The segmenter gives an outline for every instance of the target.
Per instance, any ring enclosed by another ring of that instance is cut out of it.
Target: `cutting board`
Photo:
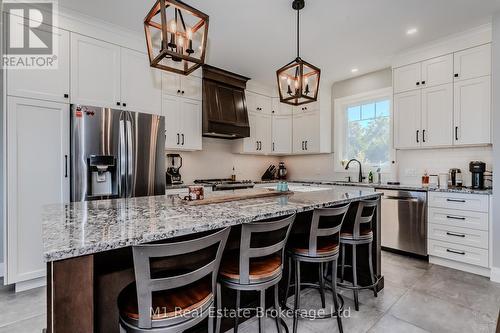
[[[253,189],[252,191],[247,193],[243,192],[236,193],[224,195],[216,195],[202,200],[190,201],[186,201],[188,205],[194,206],[228,202],[235,201],[250,199],[279,196],[287,195],[291,195],[294,193],[291,191],[283,192],[279,192],[273,189]]]

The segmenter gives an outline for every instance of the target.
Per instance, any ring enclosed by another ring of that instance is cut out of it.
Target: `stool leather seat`
[[[309,256],[309,251],[308,236],[300,235],[291,237],[289,244],[289,248],[288,251],[298,255]],[[337,241],[330,239],[318,239],[317,250],[316,256],[327,256],[332,255],[339,252],[340,248],[339,244]]]
[[[280,254],[276,254],[266,257],[252,258],[249,263],[249,272],[250,284],[253,280],[257,280],[261,283],[263,279],[268,279],[270,280],[281,274],[282,258]],[[240,277],[239,270],[239,251],[235,251],[224,256],[219,273],[220,276],[224,279],[239,281]]]
[[[367,229],[360,232],[360,235],[356,239],[362,240],[369,239],[373,238],[373,233],[371,229]],[[349,240],[354,240],[354,237],[352,232],[341,232],[340,237],[341,241],[342,239]]]

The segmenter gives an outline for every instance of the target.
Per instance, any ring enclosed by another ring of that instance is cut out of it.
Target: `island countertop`
[[[378,197],[379,193],[367,192],[356,190],[349,191],[332,188],[311,192],[297,192],[289,196],[270,197],[196,206],[189,206],[177,196],[171,195],[82,202],[45,206],[42,229],[44,252],[44,259],[48,262],[56,261],[164,239],[251,222],[257,220],[281,216],[349,202]],[[228,191],[210,193],[209,196],[227,194]],[[247,192],[252,190],[237,190]]]

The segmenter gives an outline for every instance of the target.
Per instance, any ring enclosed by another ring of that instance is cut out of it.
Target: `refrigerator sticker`
[[[76,110],[75,115],[77,118],[81,118],[82,116],[82,111],[78,110]]]

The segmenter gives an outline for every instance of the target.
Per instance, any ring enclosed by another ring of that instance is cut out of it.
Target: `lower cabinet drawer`
[[[438,208],[429,207],[428,214],[428,219],[429,223],[433,223],[446,225],[458,227],[470,228],[472,229],[488,231],[489,227],[489,217],[487,213],[474,212],[470,211],[464,211],[448,209]]]
[[[447,192],[429,192],[429,207],[441,208],[457,210],[462,210],[489,213],[489,195],[471,194],[453,193]]]
[[[482,249],[446,242],[429,239],[428,244],[428,249],[429,255],[457,261],[473,265],[484,267],[488,267],[488,250]]]
[[[428,237],[431,239],[462,245],[476,247],[484,249],[488,249],[489,239],[487,231],[469,229],[444,225],[429,223],[428,228]]]

